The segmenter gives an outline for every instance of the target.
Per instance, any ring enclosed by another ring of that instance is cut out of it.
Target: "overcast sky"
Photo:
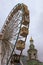
[[[30,12],[30,21],[29,32],[30,32],[27,38],[26,45],[26,47],[24,51],[23,50],[24,54],[28,54],[26,52],[29,47],[30,43],[29,42],[30,37],[32,36],[34,40],[34,43],[35,47],[38,51],[38,59],[41,61],[43,61],[43,0],[0,0],[0,32],[1,30],[1,29],[5,21],[7,16],[8,16],[9,13],[15,5],[19,3],[23,3],[27,5]]]

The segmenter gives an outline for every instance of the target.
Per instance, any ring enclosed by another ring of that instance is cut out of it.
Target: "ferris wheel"
[[[19,56],[19,61],[23,50],[24,48],[25,50],[25,44],[27,36],[29,32],[29,22],[30,24],[29,12],[28,7],[24,4],[22,3],[21,5],[20,3],[18,4],[12,9],[7,18],[1,32],[2,32],[3,36],[2,43],[2,65],[9,65],[10,62],[11,64],[14,63],[14,59],[12,58],[16,58],[14,57]],[[15,54],[15,50],[21,51],[19,55]],[[16,59],[15,63],[17,61]],[[12,59],[13,59],[13,60],[12,61]]]

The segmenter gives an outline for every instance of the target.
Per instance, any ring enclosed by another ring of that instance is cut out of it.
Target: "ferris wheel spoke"
[[[19,26],[21,22],[19,23],[17,24],[19,25],[14,26],[14,23],[12,27],[10,25],[10,28],[7,28],[6,32],[10,31],[9,32],[13,31],[13,29],[20,28],[17,26]],[[10,30],[10,29],[11,29],[11,30]]]

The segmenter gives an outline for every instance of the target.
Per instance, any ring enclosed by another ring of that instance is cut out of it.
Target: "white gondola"
[[[25,16],[22,23],[24,25],[29,25],[29,16],[27,17]]]
[[[25,14],[27,14],[28,16],[29,12],[28,7],[25,5],[24,6]]]
[[[3,38],[3,33],[0,33],[0,40],[4,39]]]
[[[21,36],[26,37],[27,37],[28,33],[28,28],[24,27],[22,27],[20,33]]]
[[[11,64],[18,63],[20,63],[20,58],[19,60],[20,55],[16,54],[13,54],[11,60]]]
[[[19,50],[23,50],[25,47],[25,42],[21,40],[18,40],[16,45],[16,49]]]

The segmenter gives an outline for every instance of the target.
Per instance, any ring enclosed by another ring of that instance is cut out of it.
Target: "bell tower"
[[[37,59],[37,49],[35,49],[35,47],[33,43],[34,41],[31,36],[30,41],[30,45],[28,50],[28,54],[29,60],[33,59]]]

